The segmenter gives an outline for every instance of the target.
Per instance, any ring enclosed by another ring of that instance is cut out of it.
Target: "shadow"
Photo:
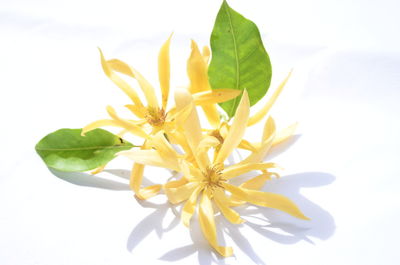
[[[78,172],[64,172],[49,168],[52,174],[62,180],[76,185],[95,188],[119,191],[127,191],[131,190],[128,184],[120,182],[107,179],[97,176],[86,173]]]
[[[286,196],[293,200],[303,213],[311,219],[310,221],[300,220],[278,210],[246,204],[246,205],[233,208],[247,221],[240,225],[235,225],[230,223],[221,215],[216,216],[217,231],[219,231],[218,239],[221,245],[225,245],[223,241],[222,230],[235,242],[233,247],[237,247],[256,264],[262,265],[266,264],[253,248],[247,234],[243,235],[240,231],[245,228],[250,229],[269,240],[282,244],[293,244],[303,241],[314,244],[313,239],[326,240],[334,234],[335,228],[335,223],[333,217],[325,210],[316,204],[301,195],[300,190],[304,188],[310,188],[328,185],[334,181],[335,177],[331,174],[319,172],[309,172],[290,175],[277,179],[272,179],[265,184],[263,191],[278,193]],[[224,259],[217,254],[206,241],[203,236],[198,223],[197,218],[193,218],[190,231],[193,244],[173,249],[162,255],[159,259],[171,262],[177,261],[197,253],[199,264],[209,265],[213,263],[218,264],[224,264],[234,257]]]
[[[128,237],[127,243],[126,247],[129,252],[132,252],[140,242],[144,240],[150,233],[154,231],[161,240],[164,233],[170,231],[179,224],[178,214],[175,206],[167,202],[162,204],[158,204],[146,201],[139,200],[135,197],[136,201],[144,208],[151,208],[156,209],[136,225]],[[170,208],[175,216],[171,222],[165,227],[163,227],[163,222],[167,213]]]

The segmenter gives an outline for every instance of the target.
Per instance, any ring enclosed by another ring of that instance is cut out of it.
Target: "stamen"
[[[165,122],[167,114],[163,108],[148,107],[147,109],[147,113],[145,117],[148,123],[153,126],[155,127],[159,127],[162,126]]]
[[[203,171],[204,181],[208,187],[212,188],[221,187],[221,183],[227,180],[225,179],[224,179],[222,174],[223,166],[220,164],[213,164],[215,165],[208,166],[204,172]]]

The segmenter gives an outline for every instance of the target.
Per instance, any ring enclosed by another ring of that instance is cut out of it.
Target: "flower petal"
[[[277,209],[285,212],[297,218],[305,220],[309,220],[309,218],[304,215],[301,211],[291,200],[286,197],[282,195],[268,192],[263,192],[259,191],[240,188],[224,182],[222,185],[224,188],[230,192],[239,199],[257,205]]]
[[[203,57],[200,52],[198,47],[196,43],[192,39],[191,48],[191,54],[187,62],[187,70],[190,81],[189,91],[193,94],[196,93],[211,90],[208,80],[207,65]],[[220,119],[219,114],[215,104],[203,104],[202,107],[209,123],[215,128],[219,127]]]
[[[298,124],[296,123],[282,130],[277,133],[275,138],[274,139],[272,144],[273,146],[279,144],[284,141],[286,140],[293,135],[296,129]]]
[[[161,157],[165,157],[168,160],[172,160],[176,161],[177,164],[178,162],[178,155],[177,153],[166,139],[163,131],[158,131],[152,138],[149,142],[149,145],[155,148],[159,153]]]
[[[235,89],[212,89],[214,90],[210,90],[196,93],[192,94],[194,101],[196,105],[202,105],[206,104],[207,105],[212,103],[213,104],[227,101],[228,100],[232,99],[240,95],[242,91]]]
[[[221,255],[225,257],[232,256],[233,254],[233,249],[230,247],[223,247],[218,244],[217,238],[216,227],[214,219],[214,213],[212,204],[208,193],[204,190],[201,200],[199,210],[199,218],[200,224],[203,234],[212,247]]]
[[[202,185],[198,182],[189,182],[181,186],[174,188],[166,188],[165,191],[169,201],[173,204],[177,204],[188,199],[196,188],[200,185]]]
[[[197,200],[200,193],[203,190],[204,186],[205,185],[200,185],[196,187],[196,188],[192,193],[189,198],[185,203],[182,209],[181,219],[183,223],[186,227],[189,227],[191,218],[195,212]]]
[[[141,106],[134,105],[130,104],[125,105],[125,107],[129,109],[133,114],[139,118],[145,118],[147,111],[145,107]]]
[[[200,143],[198,146],[196,153],[197,154],[201,156],[207,156],[207,153],[210,148],[218,146],[220,143],[220,141],[216,138],[212,136],[206,136]]]
[[[170,85],[170,56],[169,52],[170,48],[170,42],[172,35],[173,34],[171,34],[167,41],[164,43],[160,50],[158,58],[158,67],[159,79],[162,95],[162,109],[166,109],[167,104],[169,95]]]
[[[120,71],[120,72],[129,76],[136,79],[144,94],[148,103],[150,107],[158,108],[157,98],[155,92],[154,88],[151,85],[139,72],[129,65],[122,61],[117,59],[114,59],[106,62],[110,63],[109,64],[110,68],[112,67],[115,69]],[[135,102],[135,104],[140,105]]]
[[[207,66],[210,58],[211,52],[209,47],[208,46],[204,46],[203,48],[202,55],[204,60],[206,64]]]
[[[107,106],[107,111],[110,116],[115,122],[117,124],[121,127],[126,129],[133,134],[143,138],[148,139],[149,137],[141,128],[132,122],[121,118],[117,115],[115,111],[111,106]]]
[[[123,79],[116,74],[110,66],[105,59],[101,50],[102,49],[99,49],[101,58],[101,62],[104,73],[120,88],[122,89],[125,94],[127,94],[134,103],[139,106],[143,106],[138,95],[137,94]]]
[[[178,123],[183,127],[183,133],[186,137],[186,139],[194,155],[197,150],[199,144],[202,139],[202,131],[199,119],[196,108],[192,108],[189,114],[185,120],[178,120]],[[177,110],[179,111],[183,109],[188,105],[193,103],[193,99],[191,95],[185,90],[176,90],[175,95],[175,99]],[[200,167],[203,169],[208,166],[209,162],[208,161],[208,156],[204,155],[195,155],[196,160]]]
[[[247,121],[249,116],[250,108],[249,100],[247,90],[243,90],[243,95],[235,114],[233,122],[225,139],[221,147],[215,160],[215,163],[223,163],[225,160],[231,153],[239,144],[245,132]]]
[[[247,157],[239,163],[237,164],[256,163],[262,161],[270,149],[275,135],[275,124],[272,118],[269,118],[266,123],[265,129],[266,127],[268,132],[269,133],[265,133],[270,136],[264,140],[261,144],[257,151],[253,152]]]
[[[270,99],[267,102],[258,112],[251,117],[250,118],[247,124],[247,126],[251,126],[259,122],[269,111],[273,105],[280,94],[291,75],[292,71],[291,70],[287,76],[278,87],[274,92]]]
[[[216,189],[214,192],[214,201],[220,210],[223,215],[224,215],[226,219],[232,223],[236,224],[240,224],[244,222],[244,221],[237,212],[232,209],[228,206],[229,204],[229,200],[227,199],[225,194],[222,189]]]
[[[166,168],[178,171],[180,171],[180,168],[178,163],[174,163],[174,161],[170,160],[166,160],[165,158],[161,157],[159,153],[155,150],[130,150],[128,151],[122,151],[117,153],[117,155],[120,155],[125,156],[140,164],[149,165]]]
[[[263,170],[271,168],[277,168],[278,166],[277,164],[273,163],[249,163],[247,164],[237,164],[230,166],[226,168],[222,171],[224,178],[229,179],[243,174],[253,170]]]

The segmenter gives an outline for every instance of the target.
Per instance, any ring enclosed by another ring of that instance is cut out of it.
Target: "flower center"
[[[204,181],[209,187],[213,188],[218,186],[219,187],[221,186],[221,182],[227,181],[223,178],[222,171],[222,167],[220,164],[216,164],[214,165],[208,166],[204,172],[203,171]]]
[[[162,126],[164,124],[167,114],[163,108],[148,107],[147,109],[147,113],[145,117],[148,123],[153,126],[156,127]]]

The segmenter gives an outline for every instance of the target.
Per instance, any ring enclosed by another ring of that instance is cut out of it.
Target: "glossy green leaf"
[[[213,89],[224,88],[230,88],[242,90],[247,89],[251,105],[257,103],[266,93],[270,84],[272,73],[272,69],[269,57],[263,45],[259,31],[255,23],[247,19],[229,7],[226,1],[223,1],[222,5],[218,13],[212,33],[210,43],[211,41],[212,58],[209,67],[209,81]],[[240,97],[219,104],[225,110],[229,117],[233,116],[240,101]]]
[[[47,166],[61,171],[78,172],[87,171],[98,167],[104,165],[115,157],[115,154],[120,151],[130,149],[134,146],[130,143],[115,135],[103,129],[97,129],[87,132],[85,136],[81,136],[81,129],[60,129],[46,136],[38,142],[35,148],[37,152],[41,157]]]

